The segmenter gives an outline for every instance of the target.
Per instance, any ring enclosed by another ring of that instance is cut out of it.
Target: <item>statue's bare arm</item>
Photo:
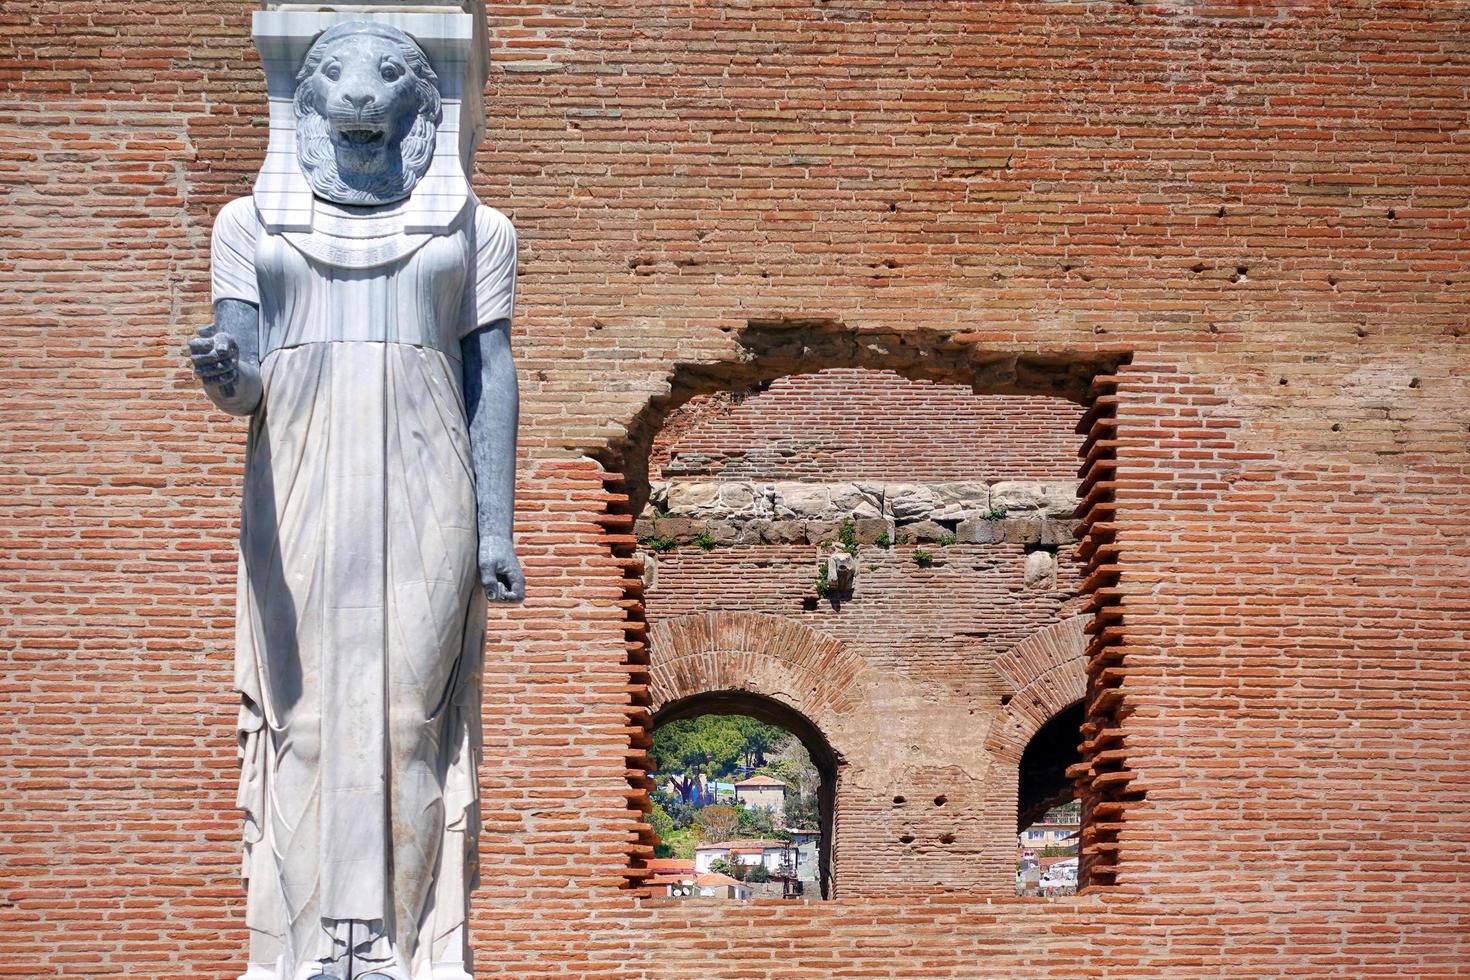
[[[513,531],[517,431],[519,402],[517,377],[511,355],[508,320],[497,320],[482,327],[462,340],[463,380],[476,485],[479,543],[479,568],[488,601],[519,602],[524,596],[524,578],[513,548]]]
[[[220,409],[234,415],[249,415],[258,408],[262,395],[259,350],[259,312],[255,305],[242,300],[222,299],[214,305],[214,323],[198,330],[198,336],[190,341],[189,350],[194,370],[210,400]]]

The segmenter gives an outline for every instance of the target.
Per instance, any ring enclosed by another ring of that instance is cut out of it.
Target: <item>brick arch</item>
[[[1005,709],[992,728],[986,747],[998,757],[1018,763],[1028,741],[1050,719],[1084,698],[1086,691],[1085,653],[1088,638],[1083,628],[1091,617],[1080,614],[1043,629],[1025,638],[995,660],[993,667],[1011,691]]]
[[[834,738],[844,716],[850,716],[859,703],[862,662],[835,637],[780,615],[722,611],[682,616],[660,622],[648,634],[650,710],[655,714],[678,701],[718,692],[750,693],[777,701],[806,718],[820,732],[840,758],[842,753]]]

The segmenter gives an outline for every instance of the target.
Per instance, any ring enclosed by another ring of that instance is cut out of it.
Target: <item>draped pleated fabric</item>
[[[491,212],[447,242],[434,241],[377,269],[332,270],[237,213],[216,228],[216,300],[259,286],[265,394],[250,431],[242,513],[236,684],[242,695],[240,804],[245,813],[245,863],[256,964],[273,951],[279,980],[312,975],[314,963],[341,956],[348,946],[367,963],[393,957],[418,980],[463,926],[466,894],[474,884],[479,675],[485,603],[478,581],[475,489],[457,343],[476,324],[509,315],[516,249],[495,233],[505,220]],[[487,278],[484,259],[487,238],[503,269]],[[253,271],[228,267],[248,255]]]

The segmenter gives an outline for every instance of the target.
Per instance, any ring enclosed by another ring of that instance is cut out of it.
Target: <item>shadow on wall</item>
[[[610,471],[622,473],[633,513],[641,512],[649,494],[649,461],[653,441],[671,412],[696,395],[749,388],[788,375],[813,373],[832,368],[863,368],[892,371],[908,379],[967,385],[977,393],[1051,396],[1085,404],[1092,380],[1127,360],[1127,354],[1011,352],[979,348],[966,335],[914,328],[897,331],[852,330],[836,319],[751,320],[735,339],[740,348],[729,358],[715,362],[678,364],[670,374],[667,392],[653,396],[629,424],[625,434],[603,447],[590,447],[587,451]]]

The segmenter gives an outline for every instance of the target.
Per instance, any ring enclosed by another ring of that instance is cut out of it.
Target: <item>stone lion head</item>
[[[431,164],[442,106],[436,76],[422,50],[405,33],[382,24],[352,21],[329,28],[313,43],[296,78],[294,105],[297,119],[297,149],[300,166],[315,195],[340,204],[364,206],[385,204],[406,198]]]

